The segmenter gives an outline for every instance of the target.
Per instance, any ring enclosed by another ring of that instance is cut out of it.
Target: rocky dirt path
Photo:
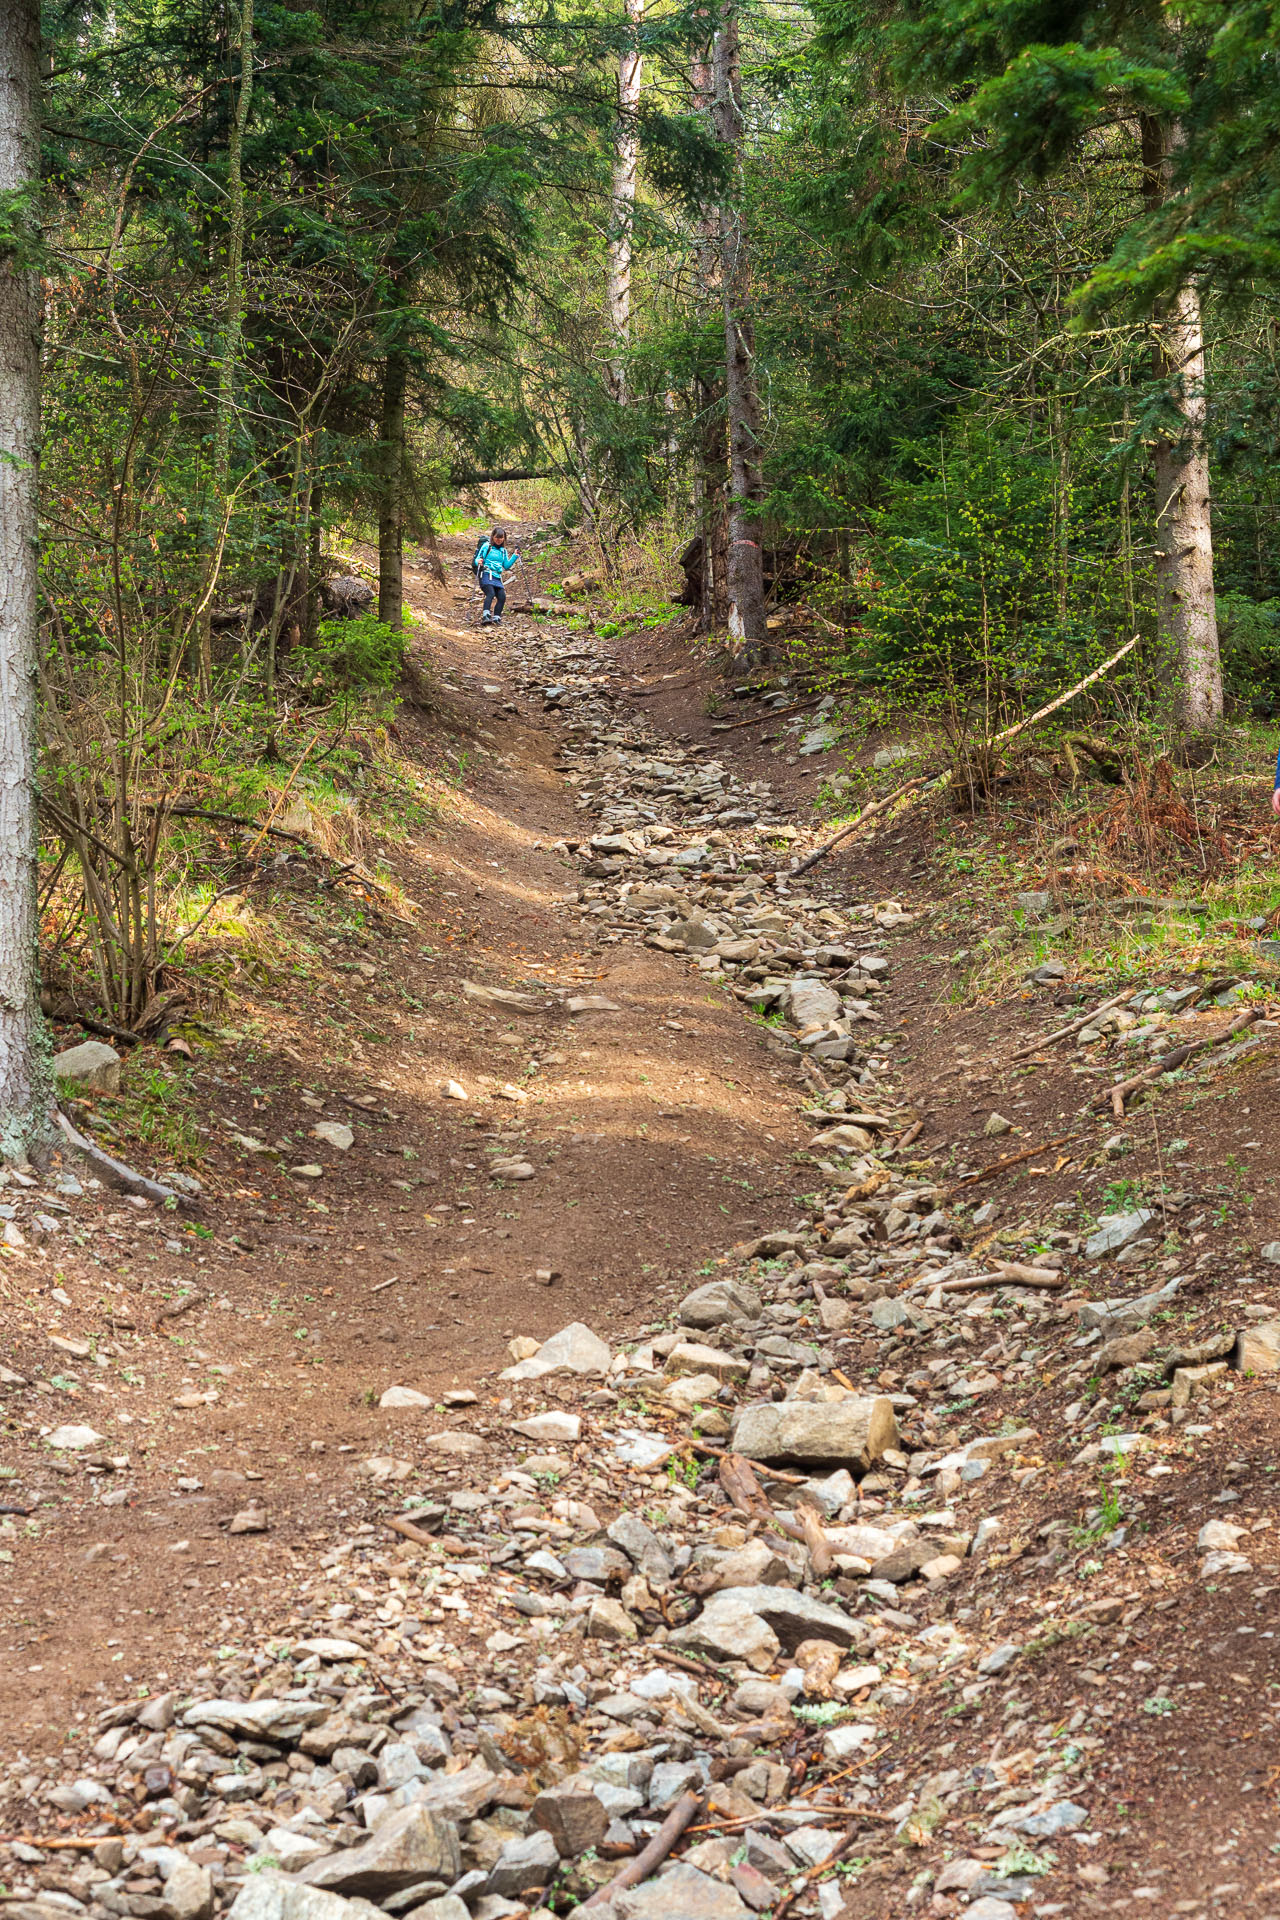
[[[222,1257],[174,1336],[127,1327],[162,1296],[138,1274],[147,1238],[90,1192],[37,1245],[32,1217],[57,1189],[16,1187],[8,1286],[21,1336],[7,1383],[7,1582],[7,1890],[21,1920],[116,1913],[154,1920],[372,1920],[374,1910],[442,1920],[562,1913],[602,1889],[615,1916],[885,1915],[1277,1912],[1271,1670],[1277,1304],[1251,1223],[1215,1216],[1195,1172],[1162,1209],[1105,1206],[1116,1120],[1081,1110],[1120,1035],[1034,1046],[1063,1021],[1052,976],[991,1018],[946,1018],[925,969],[948,947],[947,902],[894,849],[793,876],[810,828],[783,767],[647,711],[644,667],[547,621],[483,633],[419,585],[444,705],[488,756],[447,822],[394,857],[433,928],[381,942],[333,1029],[284,1000],[258,1057],[210,1077],[210,1107],[270,1140],[287,1122],[324,1170],[304,1201],[286,1160],[195,1209]],[[1225,1034],[1235,1010],[1160,983],[1122,1012],[1140,1044]],[[1268,1022],[1203,1049],[1204,1096],[1247,1108],[1274,1043]],[[343,1116],[349,1147],[304,1131]],[[1040,1061],[1030,1081],[1009,1055],[1027,1041]],[[93,1266],[113,1231],[127,1258]]]

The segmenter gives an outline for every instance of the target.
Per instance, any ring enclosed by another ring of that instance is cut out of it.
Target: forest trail
[[[773,870],[819,834],[802,760],[746,732],[715,736],[699,688],[642,700],[676,670],[669,638],[604,644],[553,621],[468,624],[467,541],[452,541],[450,586],[409,582],[437,682],[434,716],[399,715],[399,735],[460,769],[451,807],[382,855],[421,917],[411,930],[388,916],[259,991],[252,1034],[193,1073],[208,1139],[206,1192],[179,1230],[101,1197],[12,1192],[20,1233],[3,1274],[7,1353],[0,1709],[11,1833],[101,1844],[95,1865],[24,1840],[6,1872],[23,1920],[83,1912],[194,1920],[289,1866],[334,1859],[428,1791],[454,1838],[400,1888],[332,1870],[337,1891],[465,1889],[437,1920],[528,1913],[554,1874],[556,1910],[607,1880],[690,1786],[706,1801],[677,1873],[689,1915],[767,1911],[794,1885],[796,1914],[875,1916],[968,1911],[984,1920],[1142,1908],[1172,1915],[1272,1911],[1271,1823],[1239,1809],[1272,1807],[1273,1490],[1280,1299],[1258,1250],[1277,1233],[1273,1133],[1262,1126],[1246,1215],[1234,1145],[1263,1107],[1275,1028],[1220,1041],[1146,1139],[1147,1109],[1131,1115],[1123,1176],[1140,1181],[1195,1139],[1185,1189],[1090,1250],[1099,1215],[1123,1210],[1109,1115],[1080,1108],[1098,1065],[1043,1041],[1064,1020],[1052,981],[952,1011],[932,969],[979,929],[938,870],[923,821],[793,883]],[[770,1436],[783,1410],[824,1431],[873,1404],[898,1431],[839,1443],[869,1470],[803,1473],[806,1449]],[[715,1468],[743,1418],[766,1496]],[[537,1343],[572,1325],[575,1374],[538,1374]],[[288,1730],[291,1695],[334,1718],[334,1742]],[[1207,1036],[1230,1022],[1213,999],[1168,1012]],[[817,1883],[824,1857],[847,1834],[852,1872]],[[533,1360],[497,1379],[515,1335]],[[348,1148],[311,1134],[323,1122],[352,1127]],[[754,969],[771,1026],[748,1016]],[[530,1821],[535,1793],[571,1799]]]
[[[578,826],[555,763],[555,724],[513,682],[511,653],[533,626],[515,617],[498,632],[467,623],[469,540],[448,541],[450,588],[413,569],[406,582],[438,680],[447,741],[464,763],[449,815],[388,863],[422,913],[412,933],[391,921],[300,990],[306,1010],[284,998],[259,1049],[239,1049],[195,1077],[198,1116],[215,1130],[208,1159],[227,1168],[189,1229],[156,1258],[157,1222],[118,1202],[75,1203],[77,1228],[91,1222],[89,1247],[44,1252],[30,1293],[11,1277],[10,1366],[59,1379],[56,1419],[39,1399],[27,1443],[8,1433],[0,1460],[27,1501],[55,1493],[58,1515],[10,1571],[0,1674],[0,1720],[21,1743],[42,1746],[93,1691],[151,1663],[161,1672],[215,1634],[233,1588],[267,1621],[284,1543],[311,1537],[347,1509],[347,1460],[379,1452],[387,1423],[375,1400],[397,1381],[432,1394],[472,1387],[517,1334],[544,1337],[574,1319],[608,1334],[661,1314],[704,1266],[788,1209],[791,1154],[805,1139],[794,1088],[738,1010],[691,981],[681,959],[628,942],[599,944],[566,912],[576,875],[549,847]],[[106,1430],[101,1473],[87,1479],[38,1443],[38,1428],[74,1418]],[[289,1157],[325,1168],[315,1185],[280,1171],[271,1191],[236,1142],[292,1135],[307,1142]],[[481,1150],[496,1137],[537,1164],[534,1179],[491,1183]],[[467,998],[462,981],[537,995],[539,1011],[518,1013]],[[227,1520],[254,1497],[271,1513],[271,1534],[227,1539]],[[353,1124],[357,1143],[345,1153],[309,1139],[319,1119]],[[128,1453],[128,1498],[104,1508],[101,1482]],[[78,1368],[77,1346],[115,1343],[118,1362]],[[192,1276],[202,1297],[167,1325],[164,1312]],[[614,1011],[567,1013],[563,998],[607,997]],[[87,1610],[79,1572],[88,1553],[95,1576]],[[467,1102],[441,1097],[448,1081],[468,1092]]]

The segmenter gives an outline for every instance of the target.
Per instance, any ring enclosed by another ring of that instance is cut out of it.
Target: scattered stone
[[[898,1430],[892,1402],[885,1396],[870,1398],[851,1396],[841,1401],[822,1403],[790,1401],[752,1405],[741,1410],[733,1429],[733,1448],[749,1458],[772,1464],[818,1464],[833,1463],[865,1470],[897,1444]]]
[[[88,1040],[56,1053],[51,1061],[55,1081],[84,1090],[93,1090],[111,1093],[120,1092],[122,1058],[115,1049],[102,1041]]]
[[[443,1881],[447,1886],[458,1878],[461,1863],[458,1834],[453,1823],[418,1802],[391,1813],[362,1845],[332,1853],[304,1868],[298,1877],[308,1885],[349,1896],[365,1896],[378,1899],[428,1881]]]
[[[339,1151],[348,1151],[353,1145],[355,1136],[352,1128],[338,1121],[322,1120],[315,1124],[311,1130],[314,1137]]]
[[[739,1322],[750,1322],[759,1318],[762,1308],[761,1295],[738,1280],[714,1280],[691,1292],[680,1303],[676,1311],[680,1322],[702,1330]]]
[[[1084,1248],[1085,1257],[1091,1260],[1098,1259],[1127,1247],[1141,1235],[1148,1224],[1159,1217],[1153,1209],[1138,1209],[1125,1213],[1100,1216],[1098,1228],[1086,1242]]]
[[[431,1407],[434,1403],[430,1396],[411,1388],[397,1385],[387,1388],[380,1397],[379,1406],[384,1409],[418,1409]]]
[[[561,1373],[583,1376],[607,1374],[612,1360],[612,1350],[582,1323],[571,1323],[540,1346],[536,1354],[504,1370],[500,1377],[505,1380],[535,1379]]]

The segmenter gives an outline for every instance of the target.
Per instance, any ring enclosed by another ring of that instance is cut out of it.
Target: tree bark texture
[[[740,58],[736,0],[726,0],[714,44],[714,117],[718,138],[731,152],[735,184],[720,208],[721,280],[726,346],[726,395],[730,465],[727,571],[728,628],[731,638],[743,644],[750,659],[766,637],[761,526],[764,489],[760,456],[760,407],[755,372],[755,357],[748,246],[742,222],[740,186],[740,156],[742,133]]]
[[[605,378],[612,398],[622,406],[628,399],[626,355],[630,340],[632,251],[639,143],[639,110],[643,60],[638,41],[645,0],[624,0],[630,37],[619,55],[616,124],[610,196],[610,220],[607,247],[607,304],[612,353]]]
[[[714,633],[727,619],[724,505],[727,475],[722,383],[705,368],[694,380],[694,405],[698,429],[694,479],[694,509],[703,540],[701,595],[696,631]],[[693,245],[699,324],[709,327],[713,311],[717,326],[722,326],[720,215],[717,206],[707,206],[700,214],[694,230]],[[691,64],[691,106],[695,113],[711,116],[714,110],[715,86],[711,39],[695,52]]]
[[[253,93],[254,0],[243,0],[238,34],[240,67],[239,86],[228,138],[228,231],[223,320],[211,467],[211,489],[214,511],[220,523],[209,565],[215,576],[220,567],[230,512],[230,437],[235,404],[235,386],[243,339],[243,266],[245,231],[245,198],[242,166],[243,144]],[[212,680],[212,595],[206,591],[207,603],[200,622],[200,672],[202,685],[207,692]]]
[[[1207,412],[1204,344],[1199,289],[1190,278],[1158,305],[1154,318],[1154,366],[1179,417],[1179,431],[1160,434],[1154,448],[1157,626],[1164,653],[1175,665],[1174,719],[1182,732],[1192,736],[1210,732],[1222,721],[1223,697],[1215,602],[1209,461],[1205,433]],[[1172,160],[1183,138],[1179,125],[1145,117],[1141,127],[1144,199],[1152,207],[1165,203],[1171,191]]]
[[[403,558],[407,361],[404,351],[394,345],[387,353],[384,370],[382,404],[379,507],[379,620],[399,631],[403,617]]]
[[[0,259],[0,1156],[20,1163],[53,1139],[48,1037],[40,1011],[38,955],[36,769],[37,579],[37,487],[39,432],[41,294],[37,273],[12,252]],[[38,93],[40,22],[38,0],[0,0],[0,193],[34,193],[39,177]]]

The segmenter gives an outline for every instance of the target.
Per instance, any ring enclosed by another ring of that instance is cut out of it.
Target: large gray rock
[[[1280,1319],[1252,1325],[1238,1334],[1231,1363],[1242,1372],[1265,1373],[1280,1370]]]
[[[751,1912],[732,1886],[681,1862],[670,1865],[657,1879],[617,1896],[611,1905],[617,1920],[738,1920]]]
[[[55,1055],[52,1063],[55,1079],[82,1089],[118,1092],[121,1084],[121,1056],[108,1044],[91,1040],[63,1050]]]
[[[829,1024],[841,1016],[843,1005],[840,996],[832,989],[821,983],[795,979],[789,984],[786,996],[787,1010],[791,1019],[802,1031]]]
[[[482,1762],[478,1761],[453,1774],[433,1773],[418,1789],[416,1804],[457,1823],[463,1823],[476,1817],[492,1804],[499,1787],[498,1777]]]
[[[292,1744],[309,1728],[326,1719],[332,1711],[331,1703],[305,1699],[283,1699],[264,1698],[248,1701],[211,1700],[193,1703],[181,1716],[183,1726],[194,1728],[209,1727],[236,1737],[267,1740]]]
[[[621,1549],[651,1584],[663,1584],[671,1578],[673,1571],[672,1559],[656,1534],[634,1513],[624,1510],[607,1528],[607,1537],[617,1548]]]
[[[741,1410],[733,1430],[733,1449],[749,1458],[772,1464],[830,1464],[866,1469],[898,1443],[898,1431],[892,1403],[887,1396],[866,1397],[856,1396],[841,1401],[822,1403],[788,1401],[753,1404]]]
[[[609,1817],[601,1800],[591,1791],[565,1784],[550,1786],[536,1796],[530,1814],[533,1825],[549,1834],[560,1856],[573,1859],[599,1845],[607,1830]]]
[[[865,1631],[841,1609],[787,1587],[763,1585],[758,1587],[735,1588],[713,1598],[712,1604],[721,1599],[731,1600],[748,1608],[775,1633],[784,1650],[791,1652],[806,1638],[824,1638],[846,1647],[865,1638]]]
[[[759,1294],[742,1282],[733,1279],[711,1281],[689,1293],[677,1308],[677,1318],[685,1324],[701,1329],[708,1329],[725,1324],[753,1321],[761,1315],[762,1303]]]
[[[234,1920],[380,1920],[380,1909],[365,1900],[346,1900],[335,1894],[307,1886],[292,1878],[268,1870],[250,1875],[243,1883],[229,1912]]]
[[[672,1647],[709,1655],[714,1658],[742,1660],[758,1671],[765,1672],[773,1663],[782,1647],[779,1637],[742,1596],[756,1590],[736,1588],[713,1594],[695,1620],[670,1633],[669,1643]]]
[[[453,1882],[460,1872],[460,1851],[457,1826],[419,1802],[390,1815],[362,1846],[333,1853],[305,1868],[299,1877],[308,1884],[346,1895],[380,1898],[427,1881]]]
[[[586,1376],[607,1374],[612,1358],[612,1350],[583,1323],[571,1323],[544,1343],[536,1354],[502,1371],[500,1377],[505,1380],[535,1379],[558,1373]]]
[[[1098,1230],[1085,1242],[1084,1253],[1086,1258],[1095,1259],[1117,1252],[1129,1245],[1141,1235],[1147,1224],[1159,1216],[1152,1209],[1138,1209],[1127,1213],[1100,1216]]]
[[[1108,1338],[1138,1329],[1173,1299],[1181,1283],[1182,1276],[1176,1276],[1158,1290],[1128,1299],[1114,1298],[1098,1302],[1089,1302],[1080,1308],[1079,1323],[1083,1330],[1099,1329]]]
[[[505,1845],[489,1876],[488,1893],[519,1900],[546,1887],[557,1871],[560,1857],[555,1841],[548,1831],[538,1829],[528,1834],[514,1838]]]

